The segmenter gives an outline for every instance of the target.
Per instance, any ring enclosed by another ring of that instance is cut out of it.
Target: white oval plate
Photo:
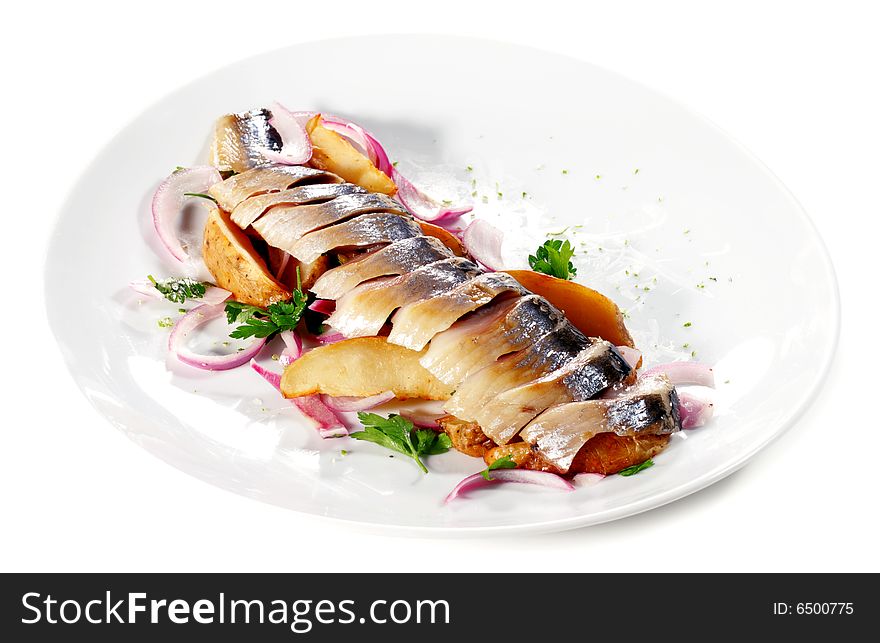
[[[617,519],[679,499],[730,474],[794,422],[816,392],[835,350],[839,307],[833,269],[819,237],[802,209],[766,168],[714,126],[666,98],[628,80],[579,61],[521,47],[469,39],[386,36],[305,44],[253,58],[206,76],[157,103],[115,137],[84,174],[62,212],[52,239],[46,275],[49,318],[72,374],[97,409],[134,441],[172,465],[228,490],[294,510],[409,533],[471,533],[560,530]],[[520,485],[500,485],[444,507],[443,497],[463,476],[482,469],[480,461],[455,453],[429,459],[430,475],[422,475],[410,460],[350,439],[324,441],[247,367],[224,373],[205,373],[166,360],[167,331],[157,327],[157,318],[178,313],[176,305],[141,304],[125,285],[148,274],[169,275],[176,269],[157,255],[148,222],[151,191],[175,166],[202,163],[211,126],[217,115],[264,105],[275,98],[295,109],[315,109],[347,115],[371,129],[409,172],[442,191],[438,176],[477,183],[477,212],[508,230],[504,254],[514,267],[552,231],[565,228],[578,247],[579,280],[607,293],[629,311],[629,323],[649,363],[695,351],[697,358],[717,365],[716,416],[712,424],[673,441],[651,469],[630,478],[615,476],[568,494]]]

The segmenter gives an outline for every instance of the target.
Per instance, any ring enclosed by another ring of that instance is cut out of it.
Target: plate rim
[[[520,524],[484,526],[418,526],[324,515],[281,505],[257,496],[243,494],[222,486],[221,490],[303,516],[361,531],[396,536],[425,537],[484,537],[502,534],[537,534],[567,531],[615,521],[662,507],[698,492],[733,474],[747,464],[759,453],[790,430],[815,402],[817,392],[827,376],[835,359],[840,339],[841,303],[837,274],[826,243],[809,213],[776,174],[746,146],[715,122],[676,98],[643,82],[579,57],[508,40],[438,33],[391,32],[391,33],[308,39],[243,57],[193,78],[157,98],[116,129],[79,172],[54,215],[43,249],[42,271],[44,312],[51,334],[60,348],[65,370],[97,414],[132,442],[136,442],[121,422],[104,414],[74,368],[73,360],[64,349],[58,311],[54,309],[50,296],[49,265],[57,240],[61,221],[70,207],[78,187],[117,139],[135,122],[144,117],[157,106],[194,85],[237,66],[284,51],[318,43],[367,41],[391,38],[409,38],[464,41],[485,45],[502,46],[557,57],[585,65],[660,98],[691,118],[702,122],[734,146],[780,190],[806,228],[821,257],[822,271],[831,289],[831,306],[828,313],[830,324],[825,326],[827,342],[810,386],[805,388],[790,412],[773,424],[774,428],[747,450],[725,465],[689,481],[648,497],[594,513]],[[177,466],[142,447],[150,456],[199,481],[207,480]]]

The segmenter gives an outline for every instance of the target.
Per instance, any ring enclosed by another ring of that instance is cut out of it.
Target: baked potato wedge
[[[438,423],[443,431],[451,439],[453,447],[460,452],[473,457],[484,457],[489,450],[493,449],[496,445],[489,437],[485,435],[477,423],[465,421],[450,415],[438,418]]]
[[[655,456],[665,448],[670,439],[669,435],[620,436],[614,433],[607,432],[596,435],[583,446],[575,457],[567,474],[592,473],[607,475],[614,474],[626,468],[643,462]],[[551,472],[559,474],[559,470],[536,454],[527,442],[517,442],[491,448],[483,456],[487,466],[507,455],[521,468]]]
[[[375,167],[369,159],[338,133],[323,126],[321,116],[317,114],[307,122],[306,129],[313,145],[313,154],[310,163],[313,167],[331,172],[350,182],[373,192],[379,192],[390,196],[396,194],[397,188],[391,178]]]
[[[309,351],[286,368],[282,377],[281,390],[284,396],[290,398],[320,393],[336,396],[351,396],[366,397],[390,390],[399,399],[418,398],[432,400],[444,400],[449,398],[452,392],[449,386],[439,381],[418,363],[422,353],[388,343],[384,337],[360,337],[322,346]]]
[[[449,248],[455,255],[463,257],[468,257],[468,253],[462,242],[454,235],[447,230],[439,226],[426,222],[420,221],[419,224],[424,235],[433,237],[437,239]]]
[[[220,208],[216,208],[209,214],[205,227],[202,252],[204,262],[214,278],[218,286],[232,292],[235,300],[244,303],[264,307],[276,302],[289,300],[292,295],[290,290],[272,276],[264,260],[256,251],[250,238]]]
[[[577,283],[530,270],[509,270],[508,273],[527,289],[546,298],[552,304],[564,312],[569,320],[587,336],[602,338],[614,344],[635,348],[634,342],[624,323],[623,315],[615,303],[607,297],[596,291]]]

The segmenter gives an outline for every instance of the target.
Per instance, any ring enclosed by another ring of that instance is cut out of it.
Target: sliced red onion
[[[232,294],[230,291],[214,286],[208,286],[203,296],[198,299],[201,303],[211,305],[222,303],[228,299]],[[134,291],[146,296],[157,299],[166,299],[164,295],[148,280],[139,280],[130,282],[129,286]]]
[[[594,473],[581,473],[574,476],[574,483],[578,486],[586,487],[588,486],[592,486],[602,481],[606,476],[602,474]]]
[[[280,280],[283,275],[291,257],[289,253],[282,251],[283,254],[281,262],[277,271],[275,275],[276,279]]]
[[[393,391],[386,391],[379,394],[367,397],[337,396],[321,395],[321,401],[332,410],[340,412],[356,412],[369,410],[389,401],[395,398]]]
[[[462,241],[470,254],[480,263],[492,271],[503,270],[503,265],[501,254],[501,248],[503,240],[503,232],[483,219],[474,219],[462,234]]]
[[[673,385],[700,385],[715,388],[714,372],[711,366],[698,362],[678,361],[658,365],[644,371],[641,376],[643,377],[658,374],[665,374]]]
[[[318,395],[303,396],[305,397],[292,398],[291,401],[302,413],[317,423],[320,436],[325,439],[344,437],[349,434],[348,429],[336,415],[333,410],[328,407],[323,403]]]
[[[260,153],[268,160],[276,163],[288,165],[298,165],[307,163],[311,158],[313,150],[310,138],[304,126],[312,114],[304,112],[292,112],[276,101],[269,106],[272,116],[269,121],[281,137],[282,147],[280,151],[265,150]]]
[[[406,419],[413,423],[413,425],[419,428],[424,428],[438,430],[440,426],[437,420],[445,414],[433,414],[409,410],[409,411],[402,410],[398,413]]]
[[[346,138],[369,158],[375,167],[391,178],[393,167],[383,147],[369,131],[352,121],[334,115],[322,114],[322,125],[338,133]]]
[[[206,193],[211,186],[223,180],[216,168],[209,166],[199,166],[175,171],[159,185],[152,199],[152,214],[154,226],[161,241],[175,259],[181,262],[187,261],[189,256],[178,238],[175,225],[183,210],[186,203],[192,199],[205,200],[198,197],[186,197],[185,193]]]
[[[335,300],[317,299],[308,307],[308,309],[321,314],[330,315],[335,311]]]
[[[316,336],[316,340],[322,344],[332,344],[347,339],[341,332],[331,329],[320,335]]]
[[[318,431],[322,438],[329,438],[342,437],[348,435],[348,430],[332,410],[322,403],[318,395],[312,395],[298,398],[293,398],[289,401],[296,406],[301,412],[317,424]],[[274,387],[280,391],[281,375],[263,368],[253,358],[250,362],[252,369],[260,375]]]
[[[225,316],[225,306],[221,304],[210,305],[206,304],[192,309],[177,322],[169,338],[169,349],[181,362],[200,369],[214,371],[228,370],[239,366],[247,362],[256,356],[265,344],[265,338],[256,338],[244,349],[228,355],[204,355],[195,353],[186,346],[186,339],[195,329],[216,318]]]
[[[297,332],[289,331],[283,331],[279,334],[286,347],[279,357],[279,363],[285,367],[297,359],[302,355],[303,349],[302,340]]]
[[[641,352],[637,349],[627,346],[616,346],[618,351],[631,368],[635,368],[641,358]]]
[[[521,469],[500,469],[490,472],[491,480],[487,480],[483,477],[482,472],[469,476],[460,482],[449,494],[444,503],[448,503],[470,490],[501,482],[507,482],[533,484],[566,491],[572,491],[576,488],[565,479],[553,473]]]
[[[392,168],[391,177],[398,189],[396,196],[411,214],[421,220],[437,224],[448,223],[473,210],[472,204],[468,203],[453,205],[441,205],[423,192],[401,174],[396,168]]]
[[[691,429],[701,427],[710,421],[713,415],[715,405],[685,393],[679,393],[679,411],[682,429]]]

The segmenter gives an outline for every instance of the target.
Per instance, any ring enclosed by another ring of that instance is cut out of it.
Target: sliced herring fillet
[[[397,277],[385,278],[360,285],[337,301],[335,310],[326,323],[347,337],[369,336],[378,334],[390,314],[399,307],[411,302],[436,296],[479,274],[479,268],[469,260],[453,257],[422,266],[411,272]]]
[[[285,190],[304,182],[341,183],[342,179],[331,173],[302,166],[273,165],[254,168],[232,176],[210,187],[208,193],[224,211],[231,212],[246,199],[256,195]]]
[[[554,329],[527,347],[517,352],[506,356],[470,376],[459,385],[455,393],[444,407],[447,412],[463,420],[475,421],[478,413],[487,402],[503,391],[525,384],[555,370],[576,357],[580,352],[592,342],[565,319]]]
[[[289,206],[302,205],[330,199],[351,194],[367,194],[365,189],[349,183],[319,183],[305,185],[279,191],[252,196],[239,203],[231,212],[231,218],[240,228],[245,229],[271,208],[278,206]]]
[[[419,236],[393,242],[371,253],[360,256],[326,272],[317,281],[311,289],[319,298],[336,300],[360,284],[375,278],[391,275],[398,275],[410,272],[421,266],[452,256],[452,252],[441,242],[433,237]]]
[[[629,374],[631,369],[615,347],[609,342],[596,339],[593,344],[586,348],[573,359],[559,368],[536,380],[500,393],[477,412],[475,419],[485,433],[498,444],[507,444],[531,420],[550,406],[567,402],[588,400],[596,396],[609,387],[622,382]]]
[[[551,407],[537,417],[520,432],[521,437],[535,448],[542,457],[563,472],[567,472],[579,450],[595,435],[605,432],[613,432],[619,436],[656,435],[670,434],[680,429],[679,401],[675,389],[664,375],[643,378],[617,398],[566,403]]]
[[[347,221],[307,234],[288,248],[282,248],[298,259],[307,263],[315,260],[324,253],[341,248],[365,247],[423,235],[421,229],[416,221],[409,217],[388,213],[368,213]]]
[[[494,272],[482,274],[446,292],[431,298],[406,305],[395,314],[392,320],[393,328],[388,338],[389,342],[420,351],[437,334],[447,329],[460,318],[468,313],[488,304],[498,297],[523,295],[527,292],[515,279],[505,273]]]
[[[286,250],[292,248],[304,235],[358,215],[375,212],[387,212],[405,214],[405,210],[395,201],[386,196],[378,194],[350,194],[317,204],[297,206],[278,206],[273,208],[253,223],[253,227],[270,246]]]
[[[564,314],[538,295],[528,295],[517,299],[495,303],[455,323],[447,330],[435,335],[420,363],[439,379],[455,387],[468,376],[489,365],[501,356],[526,348],[558,326],[564,319]]]

